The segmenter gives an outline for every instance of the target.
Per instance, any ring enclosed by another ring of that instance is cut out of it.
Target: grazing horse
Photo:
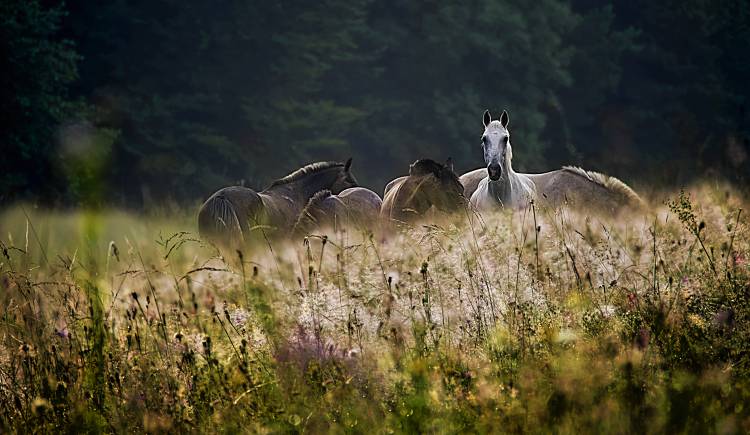
[[[533,199],[538,199],[542,203],[552,207],[557,207],[566,202],[584,206],[588,210],[594,209],[612,212],[624,207],[640,208],[643,202],[637,194],[624,183],[616,178],[570,166],[566,166],[559,170],[538,174],[523,174],[514,172],[511,165],[512,151],[509,132],[507,128],[509,120],[507,112],[503,111],[500,120],[492,120],[489,111],[485,111],[483,118],[484,130],[482,141],[486,168],[480,168],[462,175],[460,180],[464,188],[464,193],[477,208],[486,209],[501,206],[513,208],[523,208]]]
[[[294,236],[300,237],[311,233],[314,229],[323,229],[356,228],[372,230],[376,223],[383,200],[374,192],[361,186],[347,189],[336,195],[329,190],[323,190],[315,194],[309,201],[299,216],[292,232]]]
[[[241,186],[226,187],[213,194],[202,206],[198,215],[199,232],[201,236],[213,242],[226,246],[237,247],[248,241],[251,231],[258,226],[269,227],[269,231],[272,235],[287,234],[293,227],[300,213],[313,195],[322,190],[329,190],[336,195],[349,187],[357,187],[357,182],[350,170],[351,158],[346,163],[332,162],[319,162],[308,165],[274,182],[266,189],[260,192]]]
[[[451,158],[443,165],[429,159],[421,159],[410,165],[409,175],[392,181],[386,188],[380,215],[385,219],[403,222],[412,222],[432,212],[453,213],[463,208],[466,204],[466,199],[463,194],[463,187],[454,171]]]

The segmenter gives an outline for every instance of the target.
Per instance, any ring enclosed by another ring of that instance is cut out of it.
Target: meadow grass
[[[539,208],[481,218],[470,213],[452,224],[415,226],[377,235],[354,231],[317,234],[295,243],[270,240],[240,252],[222,252],[197,238],[193,213],[166,212],[149,216],[113,211],[47,211],[19,205],[0,214],[0,347],[0,432],[302,432],[451,433],[466,432],[747,433],[750,429],[750,324],[750,242],[745,201],[729,187],[705,184],[670,196],[672,202],[611,219],[589,217],[566,206],[556,211]]]

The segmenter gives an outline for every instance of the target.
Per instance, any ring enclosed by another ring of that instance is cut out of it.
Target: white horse
[[[512,148],[507,127],[509,120],[508,113],[504,110],[499,120],[492,120],[489,111],[485,111],[483,116],[484,130],[482,137],[482,144],[486,166],[466,173],[460,177],[465,196],[470,199],[471,204],[481,210],[503,207],[518,209],[528,206],[530,201],[538,199],[540,203],[554,207],[567,203],[577,205],[588,211],[594,209],[613,212],[623,207],[640,208],[644,203],[633,190],[617,178],[575,167],[566,166],[561,169],[539,174],[530,174],[516,173],[512,168]]]
[[[536,188],[533,182],[527,175],[516,173],[512,168],[512,147],[507,127],[509,120],[507,112],[503,110],[500,120],[492,120],[489,111],[485,111],[483,119],[485,129],[481,139],[485,162],[487,164],[486,175],[480,180],[476,189],[470,196],[470,204],[479,210],[489,210],[501,207],[507,207],[516,209],[525,207],[536,195]]]

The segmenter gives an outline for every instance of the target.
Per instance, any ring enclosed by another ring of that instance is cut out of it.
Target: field
[[[197,238],[194,212],[161,211],[149,216],[112,211],[47,211],[19,205],[0,214],[0,307],[0,432],[78,432],[297,432],[456,433],[460,432],[743,433],[750,431],[750,244],[747,201],[726,185],[708,183],[667,195],[669,203],[656,200],[650,211],[608,219],[578,215],[570,208],[501,213],[483,220],[469,213],[453,224],[413,227],[390,235],[340,232],[293,243],[270,241],[242,252],[221,252]]]

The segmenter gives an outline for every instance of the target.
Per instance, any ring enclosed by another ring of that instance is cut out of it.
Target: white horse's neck
[[[510,168],[502,173],[504,174],[501,178],[495,181],[491,180],[487,177],[481,180],[477,189],[472,196],[471,203],[475,206],[481,209],[504,207],[515,209],[519,209],[528,206],[530,200],[535,197],[535,185],[526,175],[522,174],[516,173]]]
[[[490,199],[502,206],[511,206],[513,199],[512,179],[514,174],[510,174],[506,171],[500,179],[495,181],[487,178],[487,193]]]

